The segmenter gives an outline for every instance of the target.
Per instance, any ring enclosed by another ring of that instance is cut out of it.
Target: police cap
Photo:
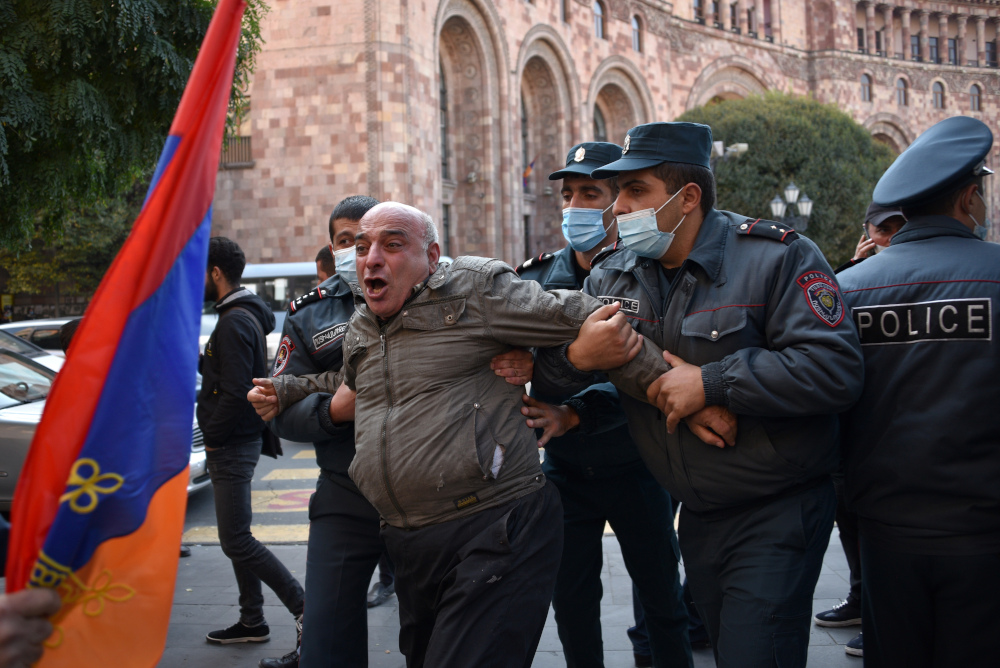
[[[708,125],[684,122],[656,122],[633,127],[626,135],[619,159],[594,171],[591,176],[597,179],[603,179],[615,176],[621,172],[644,169],[668,162],[689,164],[710,168],[710,158],[712,146],[712,132]]]
[[[582,175],[590,178],[592,171],[613,161],[621,155],[622,147],[616,144],[607,142],[583,142],[572,147],[567,156],[565,168],[549,174],[549,180],[559,180],[568,175]]]
[[[940,121],[917,138],[893,163],[882,176],[874,190],[873,200],[882,206],[902,207],[922,204],[963,186],[977,176],[994,173],[983,165],[993,143],[993,134],[983,122],[970,117],[956,116]]]

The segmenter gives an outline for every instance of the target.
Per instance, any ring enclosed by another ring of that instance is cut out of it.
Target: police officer
[[[633,128],[625,138],[620,159],[591,173],[593,178],[617,176],[620,190],[614,209],[624,247],[599,254],[584,289],[607,303],[618,302],[621,312],[644,337],[643,345],[661,347],[671,368],[651,381],[646,397],[621,397],[632,435],[653,475],[682,503],[679,536],[691,593],[706,625],[719,667],[806,666],[813,593],[832,526],[836,502],[830,475],[838,463],[838,413],[853,405],[863,384],[857,335],[846,313],[832,270],[817,247],[785,225],[714,210],[715,183],[709,164],[712,140],[709,126],[687,123],[651,123]],[[543,351],[535,368],[537,377],[598,368],[607,348],[594,329],[584,332],[568,347]],[[711,408],[718,411],[713,419],[699,422]]]
[[[366,590],[384,546],[379,534],[379,515],[346,475],[354,454],[354,423],[335,426],[327,420],[323,424],[314,418],[328,415],[331,394],[316,393],[289,407],[271,425],[272,431],[289,440],[314,443],[320,475],[309,505],[310,526],[307,553],[306,576],[308,590],[301,639],[301,658],[304,666],[365,666],[368,658]],[[342,339],[355,306],[349,283],[357,279],[354,267],[354,239],[359,219],[379,201],[367,196],[349,196],[336,206],[329,220],[331,242],[337,273],[289,305],[272,375],[304,375],[339,369],[342,365]],[[294,668],[299,665],[299,652],[293,651],[278,659],[262,659],[260,668]]]
[[[678,577],[678,553],[669,498],[645,467],[631,439],[615,386],[603,381],[575,395],[552,387],[550,393],[538,391],[537,383],[521,412],[529,417],[528,426],[544,428],[554,421],[566,435],[539,442],[546,447],[543,471],[560,491],[564,512],[564,543],[553,599],[557,627],[568,668],[599,668],[604,666],[600,617],[602,592],[600,576],[603,564],[602,535],[609,522],[621,546],[625,564],[641,601],[650,638],[647,651],[635,655],[637,666],[692,666],[692,659],[686,631],[688,620],[681,598]],[[538,281],[546,289],[580,289],[589,272],[591,259],[605,246],[617,241],[617,230],[611,210],[616,192],[611,181],[591,179],[590,172],[621,155],[621,147],[607,142],[586,142],[570,148],[565,168],[550,174],[549,180],[562,180],[563,217],[562,230],[569,246],[528,260],[515,269],[522,279]]]
[[[1000,246],[983,242],[988,224],[983,178],[992,173],[984,164],[993,144],[993,134],[980,120],[955,116],[932,126],[896,159],[877,184],[873,198],[880,205],[901,207],[907,222],[884,251],[840,275],[846,301],[859,332],[865,363],[865,383],[861,399],[848,415],[844,435],[848,503],[859,515],[863,577],[863,628],[866,666],[996,666],[1000,618],[1000,419],[997,408],[1000,397],[1000,344],[994,325],[1000,324]]]

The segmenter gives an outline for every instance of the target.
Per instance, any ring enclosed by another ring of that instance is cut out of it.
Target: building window
[[[957,39],[953,38],[949,38],[947,42],[948,44],[948,62],[953,65],[961,64],[958,61],[957,43]]]
[[[439,104],[440,121],[441,165],[441,175],[443,179],[450,179],[449,160],[450,154],[449,147],[448,124],[448,116],[447,112],[448,106],[448,94],[446,81],[444,73],[444,67],[442,62],[440,69]]]
[[[451,233],[451,205],[445,203],[442,207],[442,251],[444,255],[451,256],[450,231]]]
[[[521,113],[521,128],[522,150],[523,174],[523,190],[526,194],[530,192],[530,182],[529,178],[530,174],[529,169],[531,165],[529,155],[529,141],[528,116],[526,104],[522,96]]]
[[[870,76],[866,74],[862,74],[861,79],[861,97],[863,102],[871,102],[871,87],[872,81]]]
[[[738,34],[740,33],[739,20],[739,7],[737,3],[733,3],[729,5],[731,29]]]
[[[884,30],[879,30],[875,32],[875,48],[878,55],[884,56],[883,42],[883,38]]]
[[[935,82],[932,87],[934,109],[944,109],[944,86],[939,82]]]
[[[560,17],[563,23],[568,22],[568,9],[567,5],[570,0],[559,0],[560,10]]]
[[[595,36],[599,39],[605,39],[605,33],[604,8],[601,2],[595,1],[593,6],[594,18],[594,26]]]
[[[694,20],[700,23],[704,23],[704,9],[702,0],[693,0],[693,16]]]
[[[221,169],[244,169],[254,167],[255,163],[252,156],[251,136],[234,136],[226,139],[221,153],[220,166]]]
[[[857,49],[859,53],[865,53],[867,50],[865,36],[865,29],[860,27],[856,29],[857,35]]]
[[[632,47],[635,52],[642,52],[642,45],[641,24],[638,16],[633,16],[631,20],[632,32]]]
[[[903,79],[899,79],[896,84],[896,93],[898,106],[908,106],[907,82]]]
[[[987,66],[993,67],[997,67],[997,55],[996,42],[991,40],[985,43],[985,57]]]
[[[718,0],[713,0],[711,4],[711,16],[714,27],[722,27],[721,2]]]
[[[921,59],[920,41],[919,35],[911,35],[910,40],[910,44],[911,60],[916,61],[920,61]]]
[[[937,37],[928,37],[929,45],[929,61],[933,63],[940,63],[939,52],[939,42]]]
[[[981,111],[981,89],[977,84],[973,84],[970,89],[970,109],[977,112]]]
[[[594,141],[603,142],[607,142],[608,139],[605,119],[599,107],[595,106],[594,109]]]

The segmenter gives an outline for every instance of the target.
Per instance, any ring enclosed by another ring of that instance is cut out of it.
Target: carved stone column
[[[986,66],[985,28],[986,17],[982,15],[976,15],[974,18],[976,23],[977,45],[977,62],[980,67]]]
[[[738,0],[737,5],[738,21],[741,34],[746,35],[749,29],[748,22],[748,17],[746,5],[746,0]]]
[[[894,29],[893,6],[884,4],[883,9],[884,27],[883,32],[884,36],[883,41],[883,48],[888,58],[893,58],[895,54],[894,45]]]
[[[949,61],[948,55],[949,15],[942,13],[938,15],[939,28],[938,33],[938,58],[939,62],[948,63]]]
[[[721,20],[725,31],[727,32],[731,31],[732,26],[731,15],[732,15],[731,4],[730,0],[722,0],[720,11],[722,13]]]
[[[911,23],[911,10],[904,8],[900,10],[901,24],[901,35],[903,60],[910,60],[911,56],[910,51],[911,31],[910,27]]]
[[[920,52],[921,60],[928,63],[929,57],[929,11],[925,10],[919,10],[920,32]]]
[[[754,29],[759,39],[764,39],[765,23],[764,19],[763,2],[765,0],[755,0],[754,13],[755,11]]]
[[[956,44],[958,56],[958,66],[964,66],[967,61],[966,49],[967,45],[967,23],[968,17],[960,14],[957,18],[957,27]]]
[[[876,50],[875,47],[875,6],[873,2],[865,2],[863,4],[865,11],[866,24],[865,28],[866,46],[866,50],[868,54],[874,54]]]

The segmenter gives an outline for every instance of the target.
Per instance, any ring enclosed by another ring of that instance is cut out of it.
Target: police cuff
[[[337,424],[332,421],[329,410],[333,397],[332,395],[325,399],[317,405],[318,420],[320,425],[323,430],[332,435],[338,435],[349,429],[353,429],[353,423],[347,423]]]
[[[720,405],[718,406],[728,407],[729,403],[725,390],[725,384],[723,378],[723,370],[721,362],[714,362],[701,366],[701,370],[706,406]]]
[[[586,410],[587,407],[586,402],[579,398],[575,397],[565,400],[562,405],[571,408],[577,413],[579,420],[578,426],[570,431],[586,434],[591,432],[596,426],[597,419],[595,413],[598,411],[592,411]]]

